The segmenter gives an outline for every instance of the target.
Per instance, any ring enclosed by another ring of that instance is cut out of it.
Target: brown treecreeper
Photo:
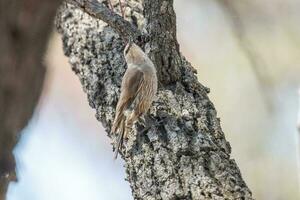
[[[119,100],[117,104],[115,117],[112,128],[112,133],[119,133],[115,149],[115,158],[117,158],[120,147],[121,149],[124,138],[127,138],[128,133],[137,119],[148,111],[153,101],[157,91],[157,86],[158,88],[156,69],[153,63],[150,59],[144,52],[141,48],[134,43],[129,41],[125,48],[124,53],[126,61],[128,67],[123,78],[121,88],[121,92]]]

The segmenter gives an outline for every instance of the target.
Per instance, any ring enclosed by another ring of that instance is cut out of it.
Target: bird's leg
[[[162,119],[158,121],[155,120],[155,121],[148,116],[146,115],[144,115],[140,117],[140,119],[139,123],[143,125],[144,129],[141,130],[141,133],[143,133],[147,131],[152,127],[155,126],[153,127],[157,127],[161,125],[164,120],[165,119]]]
[[[138,118],[140,119],[139,122],[143,127],[150,127],[151,125],[150,126],[147,124],[153,124],[153,122],[154,124],[153,119],[150,118],[148,114],[143,114],[145,115],[142,115]]]
[[[123,5],[122,2],[122,0],[119,0],[119,4],[121,13],[123,18],[125,18]]]

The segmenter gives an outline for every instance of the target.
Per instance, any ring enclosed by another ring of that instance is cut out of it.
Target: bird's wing
[[[124,115],[124,111],[129,108],[132,103],[134,100],[142,84],[144,77],[144,76],[143,72],[136,68],[128,68],[123,78],[121,88],[121,94],[117,105],[115,119],[113,125],[112,132],[116,132],[121,122]]]
[[[128,70],[127,70],[123,78],[122,82],[120,99],[125,100],[125,99],[130,101],[129,104],[131,104],[139,90],[144,78],[144,76],[143,72],[136,68],[132,68]]]

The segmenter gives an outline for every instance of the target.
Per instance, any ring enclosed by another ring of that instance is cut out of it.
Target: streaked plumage
[[[116,153],[115,157],[117,157],[119,148],[120,150],[124,138],[127,138],[127,135],[134,123],[140,116],[146,113],[149,109],[157,91],[157,79],[156,70],[154,65],[147,55],[136,44],[129,42],[125,48],[124,52],[126,61],[128,67],[125,73],[122,81],[120,98],[117,104],[116,113],[114,121],[112,128],[112,132],[119,134],[116,148],[115,149]]]

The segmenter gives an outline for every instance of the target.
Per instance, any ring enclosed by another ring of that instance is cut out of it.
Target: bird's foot
[[[141,131],[141,133],[143,133],[147,131],[152,127],[157,127],[161,125],[163,123],[164,119],[159,120],[159,121],[151,119],[149,116],[142,116],[140,121],[138,122],[144,127]]]

